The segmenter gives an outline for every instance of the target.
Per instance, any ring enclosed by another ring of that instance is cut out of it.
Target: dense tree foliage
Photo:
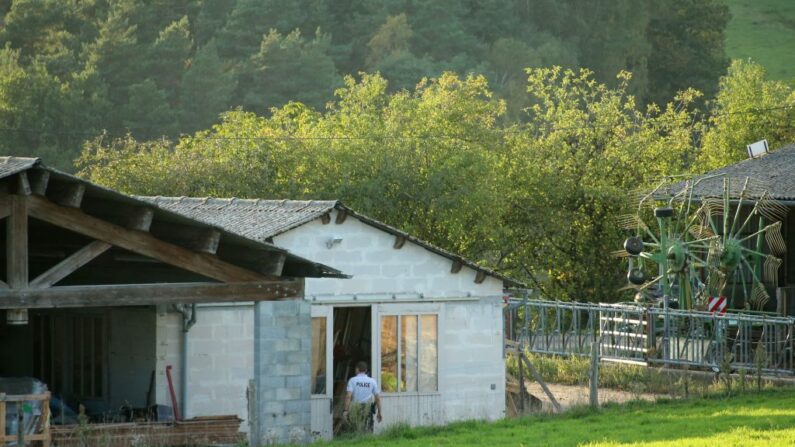
[[[625,298],[615,291],[625,283],[621,264],[609,256],[623,237],[614,220],[631,206],[631,193],[671,174],[702,171],[744,158],[745,144],[766,137],[773,147],[795,140],[795,95],[792,86],[767,80],[763,68],[750,62],[727,62],[722,45],[728,12],[720,0],[617,0],[609,2],[566,0],[219,0],[152,2],[141,0],[14,0],[2,10],[4,26],[0,31],[0,125],[4,153],[46,156],[47,163],[68,169],[82,144],[77,166],[91,180],[135,194],[314,199],[339,198],[355,209],[523,280],[552,298],[608,301]]]
[[[267,116],[241,110],[224,113],[221,124],[174,141],[100,137],[88,143],[79,161],[82,174],[99,183],[137,194],[322,199],[339,198],[357,210],[525,280],[549,297],[607,301],[626,298],[616,291],[625,283],[622,265],[610,255],[625,237],[614,219],[634,207],[633,193],[673,174],[704,171],[714,163],[725,163],[742,157],[748,139],[766,136],[775,144],[793,138],[793,93],[787,86],[766,80],[758,65],[736,62],[721,84],[707,120],[694,106],[701,101],[701,92],[686,88],[664,107],[640,105],[632,90],[632,75],[622,71],[612,85],[595,81],[593,72],[559,67],[528,69],[524,80],[527,120],[506,126],[507,102],[494,96],[484,75],[461,77],[450,72],[420,83],[415,89],[391,92],[383,76],[364,74],[358,80],[348,76],[332,101],[320,109],[295,102],[272,110]],[[760,105],[749,114],[747,103]]]
[[[46,115],[69,118],[3,121],[5,146],[15,154],[44,154],[66,169],[80,142],[104,129],[116,135],[130,131],[135,138],[175,137],[202,129],[217,121],[220,113],[238,107],[264,115],[294,99],[320,109],[348,74],[381,72],[390,91],[411,90],[424,77],[437,77],[444,72],[485,74],[496,96],[506,100],[507,111],[501,120],[524,120],[531,100],[525,93],[523,68],[555,65],[590,68],[598,81],[616,88],[615,74],[624,69],[634,73],[627,87],[641,102],[668,103],[681,88],[696,87],[711,96],[726,65],[722,41],[728,10],[717,0],[625,0],[605,2],[570,0],[180,0],[159,2],[140,0],[13,0],[4,8],[0,44],[15,68],[6,70],[0,85],[31,84],[24,93],[6,92],[0,108],[20,110],[23,116],[40,116],[41,105],[48,104]]]

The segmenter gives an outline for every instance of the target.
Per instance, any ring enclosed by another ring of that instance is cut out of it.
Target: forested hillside
[[[50,163],[69,169],[83,142],[104,131],[117,136],[130,131],[135,138],[173,137],[203,129],[218,121],[219,113],[238,107],[264,115],[292,100],[320,109],[343,84],[344,75],[380,71],[392,91],[411,89],[425,76],[435,77],[446,71],[484,74],[495,94],[506,100],[505,122],[528,119],[523,109],[530,105],[524,68],[556,65],[591,68],[597,80],[614,86],[616,73],[625,69],[635,74],[627,88],[642,102],[668,103],[678,90],[694,86],[711,98],[728,63],[723,46],[728,10],[717,0],[622,0],[599,2],[572,0],[214,0],[15,0],[5,3],[0,34],[0,145],[3,153],[46,156]]]

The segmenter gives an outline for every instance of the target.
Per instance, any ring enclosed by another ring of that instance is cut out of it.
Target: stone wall
[[[253,431],[256,446],[258,438],[260,445],[287,444],[296,444],[308,442],[310,434],[310,409],[311,329],[310,304],[302,300],[262,302],[255,304],[255,347],[254,378],[257,400],[256,426]]]

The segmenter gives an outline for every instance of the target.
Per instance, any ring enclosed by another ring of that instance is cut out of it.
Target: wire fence
[[[717,371],[727,368],[751,370],[759,368],[768,373],[781,374],[793,374],[793,341],[792,335],[795,318],[753,314],[734,313],[718,314],[625,304],[596,304],[523,299],[510,299],[505,309],[505,337],[525,348],[528,352],[561,355],[589,355],[592,341],[598,342],[600,359],[643,364],[661,364],[686,366]]]

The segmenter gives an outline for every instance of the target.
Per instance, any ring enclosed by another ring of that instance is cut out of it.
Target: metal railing
[[[505,309],[505,337],[522,344],[528,352],[561,355],[588,355],[592,341],[598,341],[601,359],[657,364],[686,365],[693,367],[716,370],[727,364],[733,369],[753,369],[759,366],[767,372],[793,374],[793,328],[795,318],[753,314],[735,313],[719,315],[706,312],[688,311],[631,305],[599,304],[522,299],[510,299]]]

